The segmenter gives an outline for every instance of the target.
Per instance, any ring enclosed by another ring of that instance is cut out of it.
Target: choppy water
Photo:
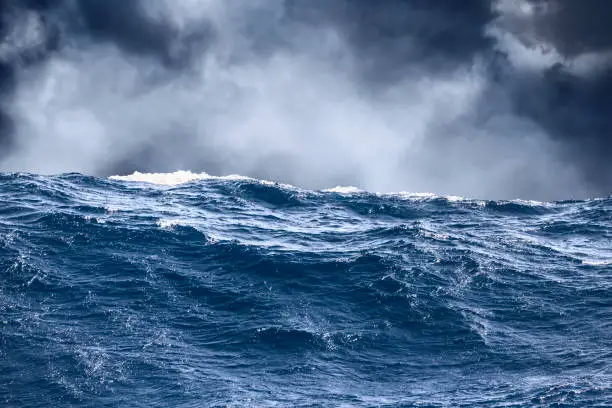
[[[553,203],[483,201],[410,194],[378,195],[347,188],[316,192],[244,178],[182,177],[193,182],[168,186],[88,177],[77,174],[48,177],[19,174],[0,175],[0,405],[8,407],[70,406],[85,407],[316,406],[523,407],[612,407],[612,198]],[[181,174],[139,177],[160,182],[176,181]]]

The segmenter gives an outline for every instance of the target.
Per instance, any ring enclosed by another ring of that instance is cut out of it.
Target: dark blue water
[[[552,203],[479,201],[428,195],[316,192],[245,179],[205,179],[173,187],[87,177],[75,174],[52,177],[0,174],[0,407],[32,407],[369,406],[400,407],[612,407],[612,199]]]

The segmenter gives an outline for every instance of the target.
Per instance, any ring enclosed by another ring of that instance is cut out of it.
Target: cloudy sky
[[[612,2],[604,0],[4,0],[0,4],[0,171],[55,173],[74,171],[102,176],[143,171],[165,172],[181,169],[219,174],[240,174],[286,182],[309,188],[355,185],[373,191],[429,192],[488,198],[566,199],[610,195],[612,186]]]

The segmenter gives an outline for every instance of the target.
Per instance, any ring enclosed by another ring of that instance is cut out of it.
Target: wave
[[[254,180],[248,177],[237,175],[232,175],[220,177],[218,176],[213,176],[205,172],[197,173],[193,173],[189,171],[180,170],[180,171],[165,173],[143,173],[136,171],[129,175],[114,175],[109,177],[110,180],[134,182],[146,183],[171,186],[183,184],[201,180],[219,179],[222,180]]]
[[[75,174],[44,176],[24,174],[0,175],[0,400],[8,406],[125,406],[150,405],[197,406],[203,403],[296,406],[372,406],[382,402],[391,406],[530,406],[537,400],[541,406],[609,406],[610,377],[606,367],[612,351],[607,341],[610,325],[606,310],[611,286],[610,219],[611,199],[549,203],[481,200],[424,193],[376,194],[348,186],[316,191],[240,176],[216,177],[203,173],[178,172],[153,174],[139,173],[106,180]]]
[[[174,186],[204,180],[237,181],[243,181],[284,188],[304,191],[304,190],[290,184],[260,179],[242,175],[235,174],[223,176],[217,176],[211,175],[205,172],[195,173],[188,170],[179,170],[179,171],[163,173],[142,173],[137,171],[128,175],[113,175],[107,178],[116,181],[147,183],[159,185]],[[397,192],[370,192],[357,186],[336,186],[331,188],[326,188],[318,191],[324,193],[334,193],[346,195],[373,194],[382,197],[394,197],[417,201],[423,201],[443,199],[449,202],[469,202],[484,206],[488,202],[500,204],[516,204],[524,206],[534,207],[551,205],[553,203],[530,200],[519,199],[495,201],[489,201],[469,198],[453,195],[441,195],[429,192],[409,192],[405,191]]]
[[[331,188],[321,190],[324,192],[332,193],[347,194],[356,194],[363,193],[366,191],[357,187],[351,186],[338,186]]]

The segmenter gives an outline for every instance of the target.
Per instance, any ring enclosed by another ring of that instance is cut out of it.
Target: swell
[[[376,405],[485,406],[530,405],[603,406],[610,401],[609,291],[612,287],[609,264],[584,264],[587,259],[609,260],[610,199],[555,203],[490,202],[429,196],[375,194],[359,191],[314,192],[256,180],[208,178],[171,186],[105,180],[73,174],[60,176],[2,175],[0,195],[0,379],[0,398],[10,406],[44,406],[50,403],[87,406],[195,405],[204,401],[220,405]]]

